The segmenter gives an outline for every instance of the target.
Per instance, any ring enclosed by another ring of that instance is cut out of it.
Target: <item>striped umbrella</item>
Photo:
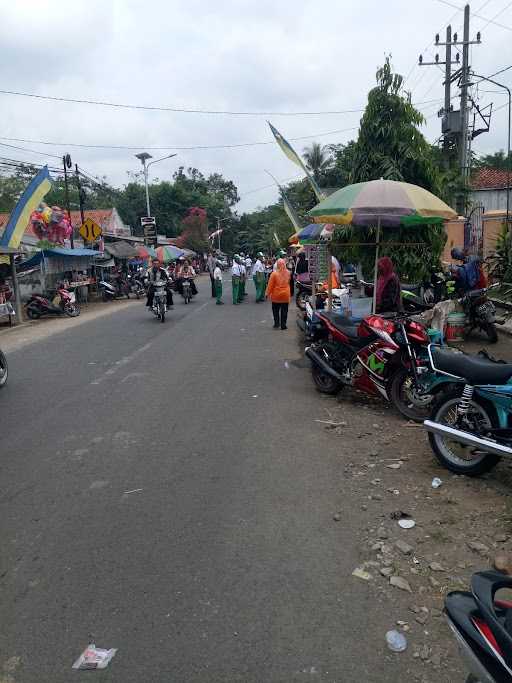
[[[309,213],[315,223],[332,223],[344,225],[349,224],[362,227],[371,226],[394,227],[432,224],[441,223],[446,220],[457,218],[457,213],[443,201],[425,189],[408,183],[381,179],[349,185],[335,192],[315,206]]]
[[[297,237],[301,244],[316,243],[322,238],[328,237],[334,231],[334,224],[328,224],[317,222],[305,226],[302,230],[297,233]]]
[[[146,246],[142,246],[142,245],[137,247],[137,250],[139,258],[142,259],[147,260],[155,257],[156,255],[156,251],[152,247]]]
[[[184,255],[184,252],[176,247],[171,245],[165,245],[156,248],[156,257],[163,263],[168,263],[177,259]]]

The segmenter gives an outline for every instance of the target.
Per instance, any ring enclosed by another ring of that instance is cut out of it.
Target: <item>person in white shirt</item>
[[[253,279],[256,291],[256,303],[264,301],[265,293],[265,267],[263,261],[264,256],[262,252],[259,252],[258,254],[252,270],[253,275]]]
[[[246,276],[248,280],[251,276],[251,273],[252,261],[249,255],[247,255],[245,259],[246,275]]]
[[[232,293],[233,305],[237,305],[240,303],[239,299],[240,281],[240,277],[241,273],[239,264],[240,258],[236,253],[233,259],[232,270],[231,268],[232,276]]]
[[[216,301],[216,305],[223,305],[222,296],[223,291],[222,284],[222,271],[217,261],[213,273],[213,277],[215,285]]]

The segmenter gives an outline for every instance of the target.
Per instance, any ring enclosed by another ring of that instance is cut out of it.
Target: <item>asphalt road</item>
[[[0,394],[0,683],[66,683],[79,678],[120,683],[186,682],[403,681],[396,668],[382,672],[383,629],[374,622],[370,589],[350,576],[357,563],[358,509],[346,486],[340,503],[341,456],[323,429],[314,428],[314,419],[326,416],[301,359],[292,312],[289,331],[272,330],[270,304],[253,304],[253,290],[245,305],[217,307],[208,295],[209,283],[202,279],[200,295],[187,307],[179,299],[164,326],[137,304],[9,353],[10,380]],[[71,664],[89,642],[119,651],[107,670],[93,672],[72,672]],[[343,523],[333,523],[332,514],[341,506]]]

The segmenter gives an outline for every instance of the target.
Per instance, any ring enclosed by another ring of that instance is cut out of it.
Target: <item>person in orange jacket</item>
[[[283,258],[277,260],[277,269],[271,273],[266,290],[266,296],[272,301],[272,309],[274,320],[274,329],[278,329],[279,327],[283,330],[287,329],[287,324],[288,308],[291,296],[290,293],[290,279],[291,275]]]

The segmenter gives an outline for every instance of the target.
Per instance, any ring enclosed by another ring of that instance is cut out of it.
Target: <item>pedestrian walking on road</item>
[[[222,296],[223,291],[222,282],[222,271],[220,267],[217,262],[214,271],[214,279],[216,295],[216,305],[223,305]]]
[[[217,264],[217,262],[211,251],[209,252],[206,263],[206,267],[210,277],[211,283],[211,294],[212,298],[216,296],[216,285],[214,276],[214,272]]]
[[[265,273],[265,267],[263,263],[263,259],[264,257],[262,252],[257,253],[257,258],[253,266],[253,279],[255,287],[256,293],[256,303],[264,301],[264,296],[266,280]]]
[[[232,270],[231,268],[232,276],[232,295],[233,305],[237,305],[240,303],[239,299],[240,281],[240,277],[241,273],[239,264],[240,258],[236,253],[233,259]]]
[[[280,258],[277,262],[277,269],[270,276],[266,291],[266,296],[272,301],[272,309],[274,320],[274,329],[278,329],[279,327],[283,330],[287,329],[287,324],[288,308],[291,296],[290,293],[290,273],[286,267],[284,259]]]
[[[243,303],[242,302],[246,294],[245,291],[246,271],[244,254],[242,254],[239,258],[238,264],[240,273],[239,294],[239,303]]]

